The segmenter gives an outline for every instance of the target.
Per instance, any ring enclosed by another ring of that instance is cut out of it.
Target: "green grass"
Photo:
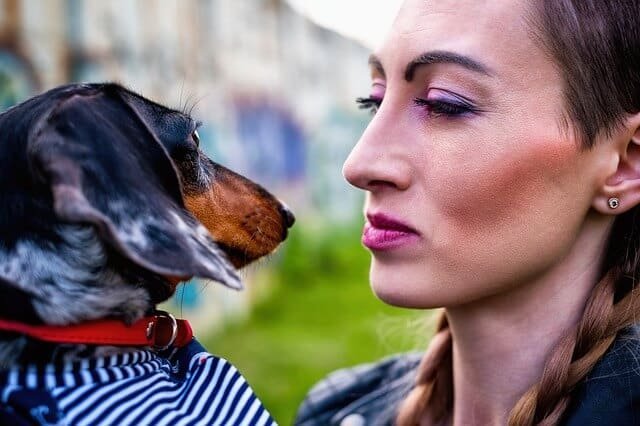
[[[262,295],[247,320],[230,324],[203,342],[210,351],[233,362],[248,380],[262,401],[279,423],[283,425],[291,424],[296,409],[310,387],[329,372],[336,369],[378,359],[388,354],[424,347],[427,337],[424,322],[425,314],[387,306],[374,297],[368,285],[369,254],[359,245],[360,227],[354,226],[330,231],[298,225],[284,247],[280,259],[269,274],[268,292]]]

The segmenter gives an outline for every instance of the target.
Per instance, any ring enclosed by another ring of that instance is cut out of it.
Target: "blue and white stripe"
[[[272,425],[276,424],[235,367],[225,360],[201,351],[202,347],[195,341],[186,348],[180,350],[185,356],[177,355],[168,360],[146,351],[119,354],[108,357],[58,365],[33,366],[20,370],[10,370],[0,374],[0,404],[9,404],[12,393],[20,390],[33,389],[45,390],[56,402],[61,417],[61,424],[78,425],[253,425]]]

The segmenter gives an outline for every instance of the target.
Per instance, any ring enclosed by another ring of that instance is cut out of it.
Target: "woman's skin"
[[[526,1],[516,0],[406,0],[384,45],[371,57],[371,98],[362,102],[376,114],[344,165],[344,175],[350,183],[366,191],[364,243],[372,250],[371,285],[378,297],[390,304],[416,308],[446,307],[453,338],[454,404],[453,425],[505,424],[511,409],[523,393],[540,378],[545,360],[556,343],[580,318],[586,300],[598,276],[606,240],[615,216],[640,203],[640,114],[629,118],[610,135],[601,135],[593,149],[584,149],[572,130],[572,120],[564,113],[563,79],[553,60],[536,40]],[[620,207],[612,211],[606,203],[611,196],[620,198]]]

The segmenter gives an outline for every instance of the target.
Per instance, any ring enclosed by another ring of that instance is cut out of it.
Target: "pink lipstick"
[[[405,224],[389,216],[382,214],[367,214],[367,221],[364,226],[362,240],[363,245],[372,250],[379,251],[391,250],[406,245],[419,239],[420,235],[417,231]]]

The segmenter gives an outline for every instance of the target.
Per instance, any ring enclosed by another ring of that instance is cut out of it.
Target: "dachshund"
[[[212,161],[199,149],[198,122],[182,112],[168,108],[114,83],[74,84],[58,87],[0,113],[0,319],[35,327],[42,326],[62,329],[106,319],[132,325],[154,314],[156,305],[172,296],[177,284],[195,277],[213,280],[236,290],[242,287],[236,270],[272,252],[285,238],[295,218],[288,208],[261,186]],[[14,331],[0,331],[0,395],[12,382],[7,372],[23,367],[123,355],[134,349],[113,345],[78,344],[45,341]],[[0,400],[0,424],[3,405],[13,422],[17,411],[6,400]],[[45,411],[58,410],[56,419],[64,423],[65,410],[44,404]],[[27,418],[33,421],[35,411],[32,406]],[[135,423],[148,423],[143,417]],[[211,355],[212,362],[223,362]],[[126,423],[121,417],[116,423]]]

